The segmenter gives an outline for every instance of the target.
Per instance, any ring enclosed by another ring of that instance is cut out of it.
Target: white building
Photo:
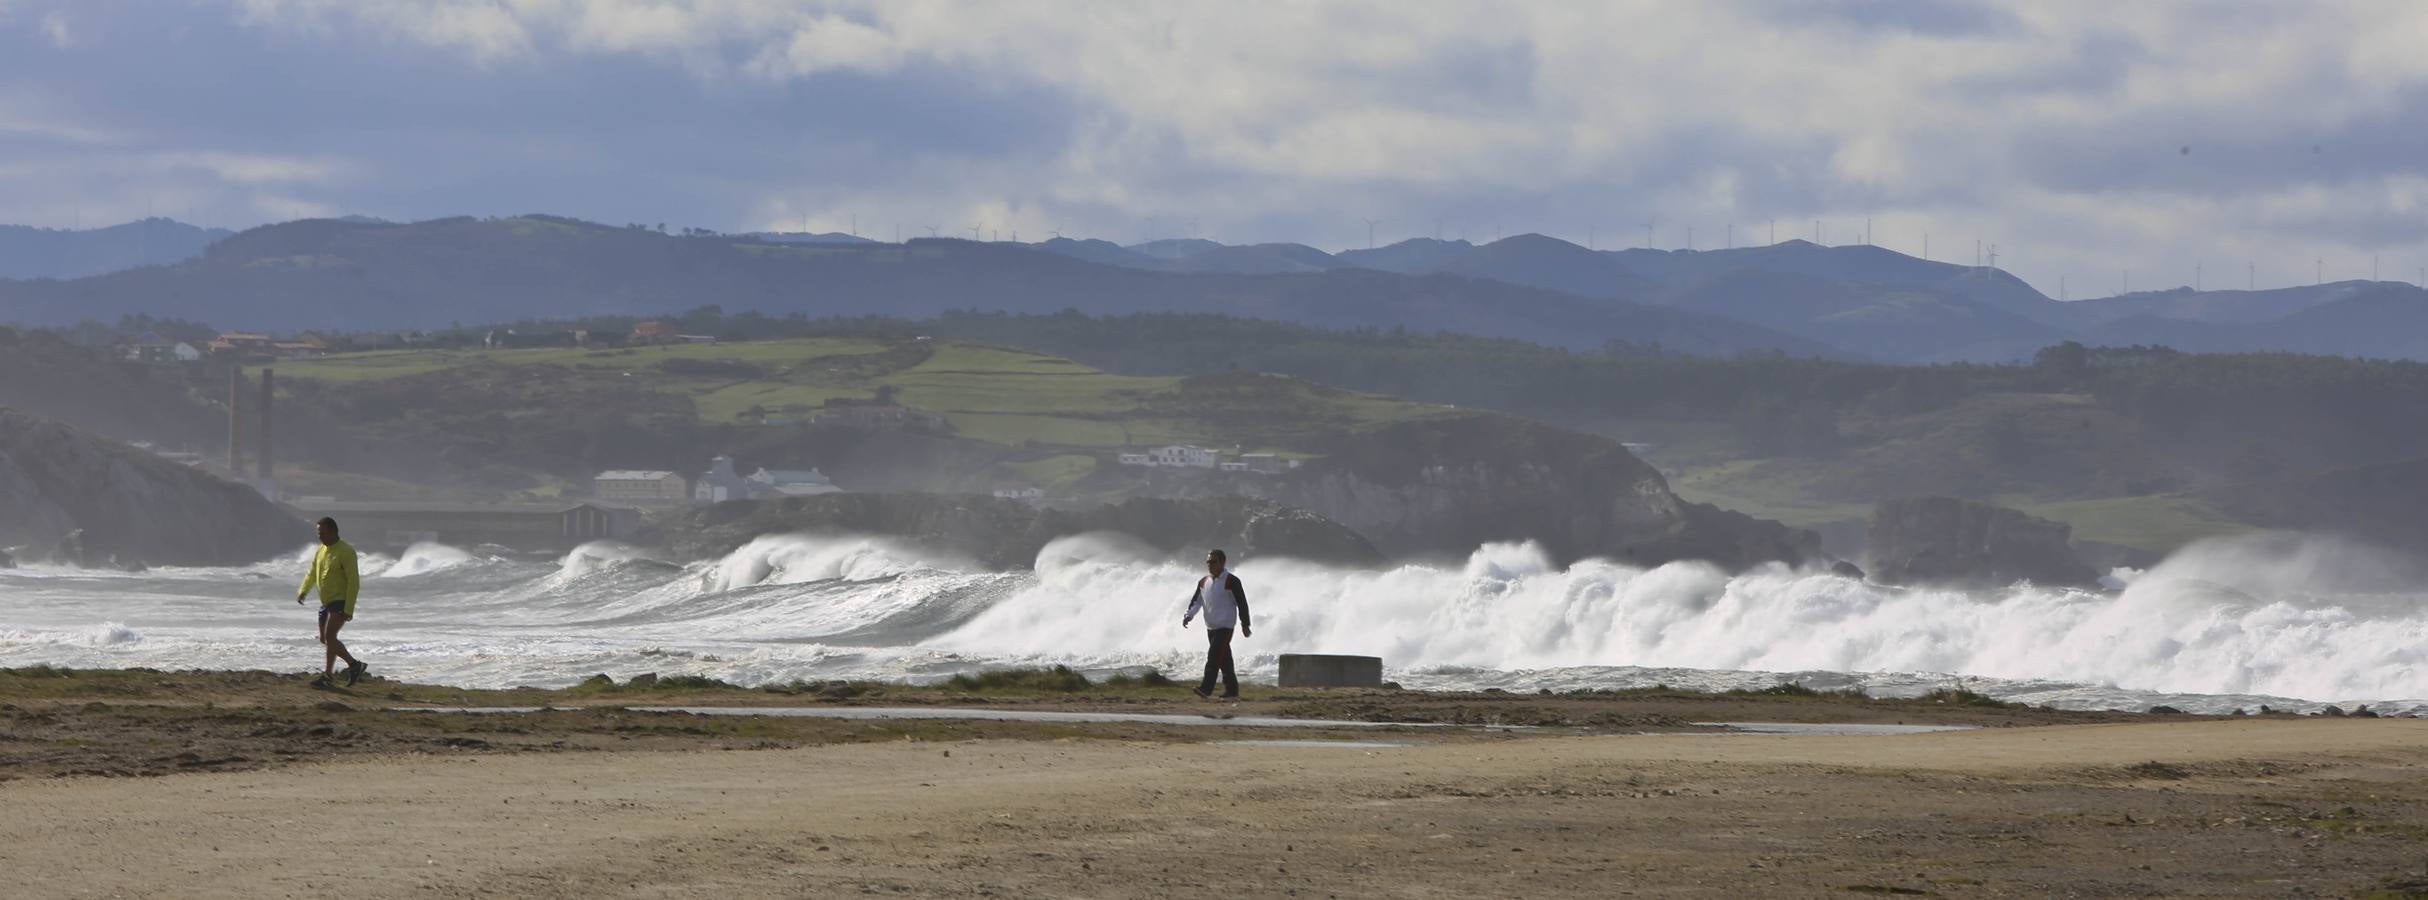
[[[1263,474],[1280,474],[1291,466],[1274,453],[1251,453],[1242,455],[1241,462],[1245,471]]]
[[[840,488],[818,469],[802,470],[771,470],[763,467],[745,479],[753,485],[754,495],[764,497],[805,496],[841,492]]]
[[[1034,487],[1013,489],[997,489],[992,493],[996,498],[1016,500],[1031,502],[1042,500],[1044,496],[1044,490]]]
[[[1153,463],[1149,454],[1141,452],[1123,452],[1118,455],[1118,464],[1130,466],[1152,466]]]
[[[660,470],[608,470],[600,473],[593,479],[593,494],[602,500],[636,503],[680,503],[688,493],[684,480],[676,472]]]
[[[1161,467],[1213,469],[1218,465],[1220,454],[1216,450],[1188,445],[1173,445],[1152,450],[1147,454],[1150,460],[1149,465]]]
[[[693,501],[700,503],[714,503],[750,499],[753,495],[753,483],[736,472],[730,457],[720,456],[713,459],[711,468],[693,482]]]

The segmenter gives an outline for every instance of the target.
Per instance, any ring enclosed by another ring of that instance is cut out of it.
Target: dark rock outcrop
[[[1820,561],[1819,538],[1811,532],[1676,497],[1660,474],[1613,440],[1496,414],[1462,414],[1406,422],[1342,437],[1323,449],[1326,455],[1299,470],[1279,476],[1238,475],[1204,479],[1190,491],[1252,495],[1317,513],[1367,535],[1392,554],[1465,554],[1488,542],[1535,540],[1560,563],[1596,556],[1647,565],[1683,559],[1705,560],[1733,569],[1776,560],[1798,564]]]
[[[49,550],[44,554],[64,564],[132,569],[141,565],[237,565],[260,561],[308,543],[310,529],[250,488],[48,420],[0,408],[0,546],[20,544]]]
[[[1945,497],[1925,497],[1885,501],[1874,509],[1866,538],[1873,579],[1889,584],[1948,584],[1970,586],[2002,586],[2020,581],[2059,586],[2093,586],[2099,574],[2077,558],[2069,543],[2070,526],[1991,504]]]
[[[1016,501],[976,495],[843,493],[760,501],[731,502],[689,511],[665,527],[667,547],[681,559],[722,557],[762,534],[821,533],[899,537],[922,546],[959,554],[996,569],[1029,568],[1045,544],[1062,537],[1095,532],[1118,532],[1167,551],[1196,553],[1211,547],[1224,547],[1236,558],[1276,556],[1350,565],[1378,564],[1383,558],[1365,538],[1346,527],[1309,512],[1246,498],[1138,499],[1082,510],[1043,508]]]

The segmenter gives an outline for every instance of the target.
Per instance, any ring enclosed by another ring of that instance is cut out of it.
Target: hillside
[[[1482,244],[1422,239],[1329,255],[1297,245],[1228,246],[1204,240],[1165,241],[1126,250],[1104,242],[1050,241],[1040,248],[1113,266],[1155,271],[1301,272],[1353,267],[1415,275],[1443,274],[1690,311],[1758,325],[1868,359],[1893,363],[2022,361],[2040,347],[2070,339],[2098,347],[2152,345],[2199,352],[2288,352],[2428,360],[2428,313],[2428,299],[2399,283],[2353,281],[2259,291],[2174,289],[2060,303],[1998,268],[1925,260],[1871,245],[1826,246],[1794,239],[1771,245],[1700,251],[1635,249],[1597,251],[1535,233]]]
[[[2151,311],[2108,322],[2088,332],[2093,341],[2108,345],[2158,344],[2188,351],[2213,353],[2278,351],[2391,359],[2428,359],[2428,292],[2409,284],[2350,282],[2307,292],[2277,292],[2272,296],[2246,296],[2208,305],[2197,295],[2174,298],[2176,306],[2156,307],[2159,311],[2190,311],[2203,317],[2196,321],[2163,318]]]
[[[1213,316],[1033,317],[966,315],[895,327],[1041,348],[1115,371],[1162,375],[1198,372],[1231,364],[1421,400],[1503,410],[1636,443],[1681,496],[1825,531],[1835,552],[1850,554],[1872,502],[1930,492],[1996,502],[2072,525],[2077,538],[2163,553],[2196,538],[2321,518],[2271,518],[2266,508],[2204,499],[2206,490],[2428,455],[2428,364],[2272,354],[2213,355],[2053,346],[2035,353],[2036,364],[1896,366],[1827,360],[1755,358],[1716,360],[1647,353],[1582,353],[1509,341],[1388,331],[1331,331]]]
[[[85,230],[46,229],[15,225],[0,225],[0,279],[71,279],[146,266],[174,263],[199,256],[208,245],[232,234],[224,229],[203,228],[163,218],[152,218],[124,224]]]
[[[2075,302],[2067,307],[2080,315],[2085,323],[2094,326],[2139,317],[2186,322],[2225,324],[2250,324],[2274,320],[2310,308],[2344,299],[2369,288],[2373,282],[2346,281],[2328,284],[2264,290],[2219,290],[2197,291],[2189,287],[2135,293]]]
[[[1106,451],[1184,441],[1286,451],[1335,431],[1452,414],[1447,408],[1340,390],[1296,379],[1255,375],[1134,377],[1109,374],[1053,356],[977,344],[861,338],[817,338],[609,349],[425,350],[362,353],[278,364],[277,370],[301,399],[327,404],[332,412],[376,420],[417,410],[463,407],[502,416],[507,429],[531,430],[568,405],[589,416],[610,408],[631,416],[678,418],[689,426],[752,428],[805,422],[830,402],[890,402],[941,418],[943,435],[1007,447],[1042,446]],[[481,436],[504,442],[514,437],[502,431]]]
[[[1096,264],[1023,245],[928,239],[901,244],[784,244],[722,236],[676,236],[540,216],[485,220],[464,218],[399,225],[312,220],[254,229],[216,243],[199,260],[62,282],[0,282],[0,321],[56,324],[142,312],[208,321],[223,327],[361,330],[444,327],[450,323],[618,314],[646,315],[710,304],[777,315],[930,315],[954,309],[1055,312],[1213,311],[1337,327],[1399,326],[1514,337],[1583,348],[1617,340],[1721,356],[1753,349],[1828,354],[1823,345],[1726,319],[1472,279],[1416,277],[1363,269],[1335,269],[1294,274],[1176,274]]]
[[[1224,372],[1185,376],[1120,376],[1089,369],[1061,357],[937,339],[830,338],[604,350],[417,351],[353,354],[279,366],[292,421],[310,432],[343,435],[344,444],[295,448],[320,467],[428,480],[483,478],[513,490],[577,489],[591,472],[619,467],[697,471],[712,454],[731,453],[744,467],[819,468],[854,490],[961,491],[1038,486],[1062,502],[1111,502],[1140,497],[1261,497],[1348,525],[1390,553],[1466,553],[1485,541],[1537,539],[1562,559],[1605,554],[1653,562],[1688,556],[1736,565],[1811,558],[1818,548],[1808,535],[1682,503],[1655,472],[1613,441],[1508,417],[1349,391],[1279,375]],[[1159,470],[1114,464],[1118,453],[1174,443],[1274,454],[1304,465],[1271,474]],[[817,423],[818,416],[856,403],[900,404],[913,420],[888,427]]]
[[[57,420],[119,440],[150,442],[197,449],[224,444],[225,407],[209,405],[226,396],[225,372],[213,378],[209,372],[111,363],[98,351],[69,344],[54,333],[0,328],[0,406]]]
[[[242,565],[292,551],[311,542],[310,529],[250,488],[54,422],[0,408],[0,547],[24,544],[29,563],[57,551],[68,562],[91,565]],[[74,534],[77,538],[62,550],[60,542]]]
[[[2277,527],[2320,531],[2414,552],[2428,544],[2428,517],[2421,516],[2422,502],[2428,502],[2428,456],[2333,470],[2294,477],[2221,486],[2202,492],[2201,498],[2231,515],[2250,521],[2263,521]]]
[[[2060,303],[1999,269],[1919,259],[1875,246],[1822,246],[1799,240],[1729,250],[1593,250],[1534,233],[1482,244],[1424,239],[1334,254],[1296,243],[1230,244],[1180,238],[1133,245],[1060,238],[1034,244],[922,238],[898,245],[838,234],[678,235],[538,215],[398,224],[371,220],[304,220],[220,238],[196,259],[65,280],[0,280],[0,320],[51,326],[134,313],[277,331],[432,329],[456,323],[610,315],[647,316],[707,305],[780,317],[926,316],[959,310],[1107,314],[1210,311],[1339,329],[1386,327],[1450,331],[1592,351],[1614,342],[1717,357],[1760,351],[1902,363],[2022,361],[2038,348],[2069,339],[2094,346],[2163,346],[2205,352],[2287,352],[2428,360],[2428,294],[2399,283],[2354,282],[2266,291],[2169,291]],[[46,241],[66,233],[19,231]]]

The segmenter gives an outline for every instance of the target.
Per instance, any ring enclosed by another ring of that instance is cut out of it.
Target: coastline
[[[2258,896],[2410,889],[2419,837],[2428,833],[2428,720],[2091,714],[1843,697],[1434,695],[1415,692],[1276,692],[1230,709],[1137,686],[1062,693],[837,686],[820,694],[701,687],[477,693],[369,680],[352,693],[308,690],[301,677],[261,673],[0,671],[0,781],[0,862],[31,895],[255,896],[332,890],[359,897],[491,893],[520,896],[842,895],[953,896],[1785,896],[2153,893]],[[1241,715],[1321,710],[1467,724],[1263,729],[1214,725],[833,719],[634,712],[622,706],[849,706],[1167,711]],[[1971,730],[1896,735],[1727,734],[1691,722],[1806,720],[1974,724]],[[403,706],[560,706],[543,712],[456,715]],[[1566,716],[1568,723],[1486,729],[1490,718]]]

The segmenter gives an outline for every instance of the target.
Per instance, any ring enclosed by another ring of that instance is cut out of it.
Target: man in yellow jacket
[[[354,615],[360,580],[356,550],[339,538],[338,526],[333,518],[324,517],[317,522],[317,533],[320,544],[297,596],[298,605],[303,604],[315,585],[319,587],[322,604],[319,611],[319,639],[326,649],[323,674],[311,684],[315,687],[331,687],[335,661],[342,657],[348,664],[345,683],[349,687],[356,683],[368,667],[354,658],[337,636]]]

